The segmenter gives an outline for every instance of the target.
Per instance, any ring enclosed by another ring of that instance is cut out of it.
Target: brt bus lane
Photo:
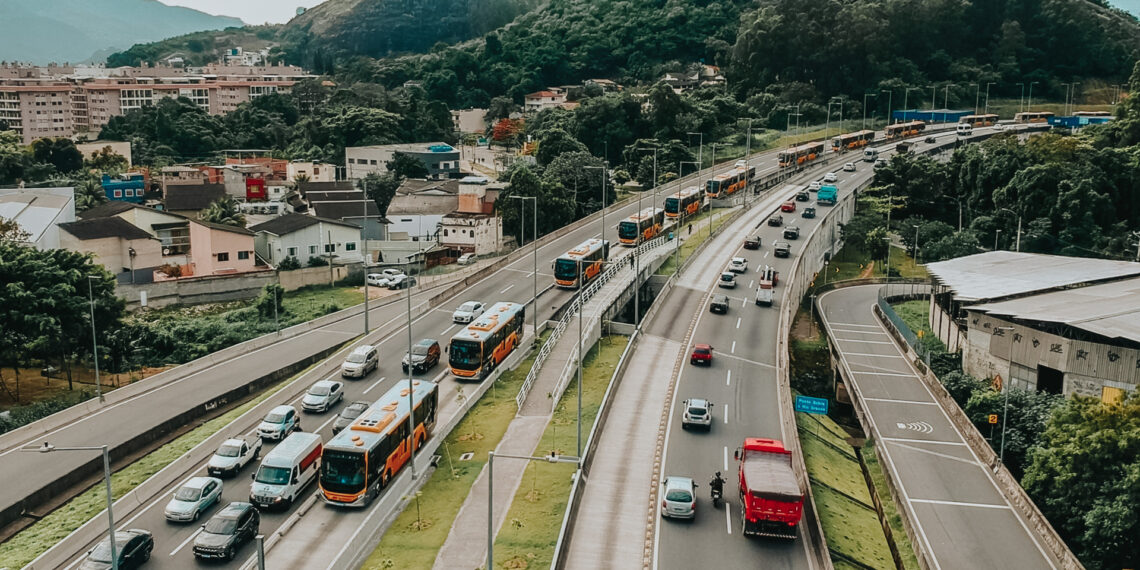
[[[452,323],[451,314],[455,307],[467,300],[478,300],[490,305],[497,301],[528,303],[531,299],[535,260],[530,256],[522,257],[453,298],[449,304],[434,307],[413,321],[412,339],[435,338],[444,346],[461,325]],[[163,508],[174,490],[191,476],[206,476],[204,461],[175,485],[116,523],[117,528],[145,528],[155,534],[155,550],[148,567],[182,568],[193,563],[192,543],[202,524],[221,507],[213,505],[196,523],[186,525],[165,522]],[[382,501],[374,501],[368,509],[353,510],[318,506],[309,511],[289,532],[282,544],[290,544],[288,550],[304,553],[299,559],[326,561],[344,552],[345,543],[354,532],[332,535],[345,540],[330,539],[329,527],[354,528],[370,518]],[[302,413],[301,424],[304,430],[319,432],[324,442],[332,438],[331,425],[338,411],[347,403],[357,400],[373,401],[404,375],[400,369],[400,361],[407,349],[407,329],[402,327],[378,343],[380,363],[376,371],[361,380],[346,380],[344,401],[323,414]],[[554,258],[587,239],[600,236],[599,224],[590,224],[538,248],[538,285],[540,292],[553,282],[551,263]],[[432,370],[433,380],[440,382],[440,423],[458,411],[456,381],[447,373],[445,353],[440,365]],[[233,501],[249,501],[250,478],[257,467],[246,467],[234,478],[224,480],[221,506]],[[546,320],[574,295],[574,291],[554,288],[540,297],[537,304],[540,320]],[[282,512],[262,512],[260,532],[268,537],[307,501],[300,498]],[[606,239],[613,245],[617,242],[616,223],[637,211],[637,202],[607,213]],[[243,426],[232,425],[224,429],[239,433],[250,432],[260,418],[247,420]],[[252,547],[243,546],[232,565],[240,564],[254,553]],[[623,259],[632,250],[611,246],[611,259]],[[401,318],[401,302],[386,306],[393,321]],[[665,195],[678,189],[674,183],[658,190],[658,205],[662,204]],[[343,323],[345,341],[352,337],[350,320]],[[319,379],[340,380],[339,370]],[[93,544],[75,546],[75,552],[85,553]],[[313,483],[303,493],[309,497],[317,491]],[[267,441],[262,451],[262,457],[275,446]],[[82,557],[76,555],[68,567],[74,567]],[[301,408],[298,397],[286,402]],[[528,305],[527,326],[533,321]],[[236,362],[245,363],[247,359],[238,358]]]

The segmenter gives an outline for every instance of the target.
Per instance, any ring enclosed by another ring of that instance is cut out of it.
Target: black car
[[[786,242],[774,242],[774,257],[790,257],[790,250],[791,246]]]
[[[803,218],[808,218],[808,219],[816,217],[816,211],[814,207],[806,207],[801,214]]]
[[[253,504],[245,502],[232,502],[208,521],[194,540],[193,553],[197,558],[220,558],[231,561],[241,545],[255,537],[259,530],[260,515]]]
[[[333,434],[338,433],[347,427],[371,405],[369,402],[361,401],[355,401],[344,407],[337,416],[333,424],[332,429]]]
[[[401,364],[403,372],[408,372],[409,362],[411,363],[414,372],[422,372],[431,369],[439,362],[441,354],[441,349],[439,343],[433,339],[423,339],[413,345],[410,354],[405,354]]]
[[[936,138],[933,136],[930,136],[926,137],[925,142],[929,144],[933,144],[936,143]]]
[[[725,295],[720,294],[712,296],[710,304],[710,312],[724,314],[728,312],[729,306],[729,298]]]
[[[795,199],[797,201],[805,202],[810,200],[810,194],[806,191],[801,191],[796,194]]]
[[[768,226],[780,226],[783,224],[783,220],[782,215],[775,215],[771,217],[767,221]]]
[[[754,236],[746,238],[743,245],[744,249],[759,249],[762,243],[761,236],[757,235],[758,236]]]
[[[416,277],[410,276],[402,275],[395,278],[389,282],[388,288],[392,290],[404,289],[417,285]]]
[[[115,532],[116,555],[119,569],[137,568],[149,559],[154,546],[153,536],[149,531],[140,529],[131,529]],[[82,570],[102,570],[112,568],[111,547],[109,539],[104,539],[88,552],[86,556],[78,568]]]
[[[787,226],[783,231],[783,236],[785,239],[794,240],[799,238],[800,232],[799,228],[795,226]]]

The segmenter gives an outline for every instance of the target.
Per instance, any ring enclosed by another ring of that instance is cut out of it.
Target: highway
[[[375,500],[370,508],[350,512],[316,503],[276,548],[298,553],[289,565],[293,567],[332,565],[338,557],[346,555],[358,528],[365,519],[375,520],[383,508],[391,508],[389,501]],[[459,327],[450,321],[453,309],[466,300],[529,302],[532,296],[533,264],[531,256],[524,256],[458,294],[452,301],[435,307],[412,321],[412,339],[435,338],[444,346]],[[118,517],[117,528],[144,528],[154,532],[156,545],[149,567],[183,568],[192,563],[191,545],[199,526],[165,522],[161,509],[171,497],[167,491],[128,515]],[[407,329],[401,327],[379,342],[380,366],[364,379],[346,381],[344,403],[378,397],[402,376],[399,362],[407,348]],[[596,222],[538,247],[539,290],[552,283],[551,260],[584,240],[601,235],[601,226]],[[199,391],[201,382],[224,382],[236,370],[264,371],[282,358],[280,353],[266,351],[248,355],[205,373],[195,382],[181,382],[178,390]],[[445,361],[426,376],[440,383],[440,424],[460,408],[456,404],[458,383],[445,371]],[[225,481],[222,503],[248,500],[250,477],[255,468],[249,466],[234,479]],[[331,422],[343,403],[325,414],[303,414],[301,423],[305,430],[319,432],[325,440],[331,438]],[[547,320],[556,309],[572,298],[573,292],[555,288],[539,298],[539,319]],[[636,212],[637,202],[607,211],[606,239],[616,243],[616,226],[619,220]],[[283,513],[263,513],[260,532],[268,536],[305,501],[299,501]],[[335,329],[317,334],[334,334],[340,343],[355,337],[362,326],[357,318],[338,323]],[[161,418],[162,408],[141,399],[123,407],[125,414]],[[753,160],[759,174],[776,168],[774,151]],[[396,303],[380,308],[387,319],[403,319],[404,303]],[[246,433],[255,427],[256,418],[247,418],[226,428],[230,433]],[[78,445],[84,443],[65,439],[54,433],[49,440],[56,445]],[[83,436],[82,442],[91,442],[99,436],[68,429],[67,435]],[[233,567],[253,555],[253,547],[244,547]],[[185,477],[205,475],[205,463],[196,465]],[[628,255],[629,249],[613,246],[611,257]],[[661,196],[677,190],[676,182],[657,190]],[[91,545],[71,545],[76,553],[85,552]],[[300,407],[298,399],[287,400],[280,401]],[[220,508],[213,506],[200,522]],[[308,384],[324,378],[305,377]],[[39,454],[18,454],[19,458],[35,457]],[[339,373],[332,373],[326,379],[339,379]],[[104,419],[111,422],[111,416],[123,414],[105,414]],[[262,456],[273,447],[266,444]],[[304,350],[295,344],[291,350]],[[52,460],[66,454],[53,454]],[[648,196],[642,206],[649,207]],[[76,556],[70,567],[79,562]]]
[[[1029,524],[999,490],[990,470],[969,447],[964,438],[871,311],[881,286],[871,285],[836,289],[819,296],[821,317],[846,371],[844,375],[855,397],[862,401],[872,433],[887,460],[885,466],[894,473],[902,496],[898,498],[913,522],[920,544],[914,545],[927,553],[931,568],[1057,568],[1061,566]]]

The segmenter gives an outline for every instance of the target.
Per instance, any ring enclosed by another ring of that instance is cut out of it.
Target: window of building
[[[217,260],[218,262],[222,262],[229,261],[229,253],[227,252],[217,253]]]
[[[238,259],[241,260],[248,260],[250,257],[250,252],[248,251],[239,251],[238,254]]]
[[[355,159],[351,158],[348,158],[347,161],[348,164],[355,164]]]
[[[126,189],[128,190],[125,190],[125,196],[128,197],[134,197],[134,190],[130,189]]]
[[[356,251],[356,243],[354,242],[346,242],[345,245],[345,250],[348,251]]]
[[[122,195],[122,191],[120,190],[115,190],[113,191],[113,195],[115,198],[119,198],[123,197]]]
[[[448,230],[446,229],[444,229],[443,232],[444,237],[447,237],[448,235]]]
[[[315,176],[320,174],[320,170],[319,167],[314,167],[313,170],[313,175]]]
[[[309,253],[314,256],[317,252],[317,246],[313,245],[309,246]]]
[[[335,244],[324,244],[324,249],[325,253],[334,253],[335,251]]]
[[[370,161],[371,166],[372,165],[377,165],[377,160],[374,159]]]
[[[292,257],[296,257],[297,253],[297,248],[295,247],[289,247],[288,249],[287,247],[288,255],[288,256]]]

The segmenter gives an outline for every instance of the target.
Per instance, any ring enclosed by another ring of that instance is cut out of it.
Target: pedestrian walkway
[[[545,455],[544,451],[535,450],[552,415],[553,407],[558,398],[550,396],[565,388],[566,380],[576,371],[578,340],[578,317],[574,316],[567,321],[566,333],[556,342],[536,378],[535,382],[496,450],[496,454],[531,455]],[[475,568],[485,563],[486,556],[488,484],[486,467],[474,483],[455,520],[433,566],[436,570],[449,570],[457,568]],[[634,271],[628,265],[601,287],[582,309],[584,346],[591,346],[600,334],[600,321],[606,310],[614,303],[633,281]],[[527,467],[526,460],[498,461],[494,470],[494,493],[495,534],[500,529]],[[670,253],[673,244],[667,243],[642,255],[643,269],[651,267],[652,261]]]

